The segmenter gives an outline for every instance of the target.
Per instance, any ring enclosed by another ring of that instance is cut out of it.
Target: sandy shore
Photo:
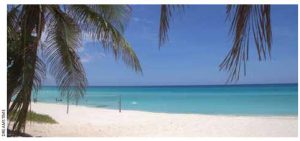
[[[32,110],[36,112],[49,115],[59,122],[58,124],[47,124],[27,123],[26,132],[35,136],[81,136],[92,137],[101,136],[108,137],[131,136],[168,136],[172,137],[177,136],[203,136],[208,137],[212,136],[219,137],[229,136],[233,137],[242,136],[246,137],[253,136],[259,137],[261,136],[274,137],[281,136],[285,137],[290,136],[297,136],[298,130],[298,121],[296,116],[274,117],[235,116],[222,116],[208,115],[186,114],[173,114],[157,113],[134,111],[125,110],[120,113],[116,110],[111,110],[99,108],[93,108],[82,106],[70,106],[70,110],[69,114],[66,114],[66,105],[39,103],[32,103]]]

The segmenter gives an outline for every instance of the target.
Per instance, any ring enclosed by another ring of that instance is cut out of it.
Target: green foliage
[[[248,61],[250,41],[251,35],[253,37],[258,56],[259,61],[264,60],[271,54],[272,37],[271,22],[270,9],[270,5],[227,5],[227,18],[231,25],[230,29],[230,33],[232,33],[233,37],[233,43],[232,47],[226,57],[220,65],[220,70],[228,71],[229,75],[227,82],[238,81],[240,76],[240,71],[243,70],[246,76],[246,62]]]
[[[45,123],[54,124],[58,123],[58,122],[54,120],[54,119],[47,115],[41,114],[39,114],[35,112],[29,111],[31,112],[28,112],[27,116],[26,121],[30,121],[40,123]],[[10,120],[15,121],[16,119],[16,117],[12,118],[10,115],[9,119],[12,119]]]
[[[7,101],[8,113],[16,118],[12,131],[19,133],[24,131],[28,109],[30,104],[32,91],[37,91],[46,75],[46,70],[54,76],[63,96],[71,96],[77,100],[84,95],[87,82],[85,72],[79,57],[77,49],[82,46],[81,44],[82,38],[85,34],[102,44],[102,47],[113,52],[116,59],[121,58],[123,62],[137,72],[142,72],[140,64],[137,56],[125,38],[123,34],[126,23],[130,15],[131,11],[130,7],[126,5],[33,5],[10,5],[7,12],[7,19],[8,23],[7,27],[8,43],[8,62],[7,67],[8,71],[7,80],[8,89],[7,96]],[[47,38],[43,41],[40,40],[43,34]],[[11,101],[12,97],[15,97],[14,101]]]
[[[54,120],[54,119],[47,115],[35,113],[36,112],[29,112],[26,119],[27,121],[31,121],[39,123],[47,123],[54,124],[58,122]]]

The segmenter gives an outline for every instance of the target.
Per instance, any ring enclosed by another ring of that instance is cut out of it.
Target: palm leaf
[[[22,68],[24,63],[23,60],[22,56],[22,52],[20,52],[21,49],[20,44],[21,46],[21,42],[19,38],[19,35],[15,35],[16,38],[9,38],[8,36],[7,55],[7,97],[7,110],[9,107],[9,105],[13,96],[16,94],[17,88],[17,87],[21,85],[20,81],[19,81],[22,75]]]
[[[46,56],[47,64],[49,68],[50,73],[54,76],[59,87],[61,91],[62,96],[69,96],[73,98],[78,99],[84,95],[87,82],[84,69],[76,52],[77,48],[80,47],[80,36],[81,38],[80,30],[76,23],[65,13],[57,6],[48,6],[49,12],[49,20],[47,28],[47,37],[45,42],[46,46],[44,50]]]
[[[119,31],[122,33],[123,33],[128,22],[130,18],[132,9],[131,11],[131,9],[130,6],[126,5],[90,5],[89,7],[98,13],[101,13],[107,22],[108,22],[112,25]]]
[[[13,5],[10,9],[7,14],[7,33],[8,39],[14,39],[12,38],[16,39],[17,38],[18,26],[17,28],[18,24],[18,20],[19,12],[20,14],[18,7],[19,9],[20,5]]]
[[[84,32],[90,37],[101,42],[102,45],[105,50],[112,50],[114,54],[116,60],[121,56],[124,63],[126,64],[137,72],[142,72],[141,66],[137,57],[130,45],[122,35],[122,31],[124,27],[122,20],[118,20],[122,15],[122,19],[126,19],[126,14],[120,14],[116,17],[112,16],[118,14],[105,14],[105,9],[100,9],[102,8],[98,6],[88,5],[71,5],[68,9],[68,13],[77,23]],[[110,6],[112,10],[117,9],[121,9],[123,8],[125,12],[129,8],[122,6],[124,7],[113,8],[116,6]],[[110,13],[116,13],[121,11],[115,11]],[[106,9],[110,9],[107,6]]]
[[[272,37],[271,27],[270,12],[270,5],[238,5],[234,6],[230,4],[227,8],[227,12],[228,18],[231,22],[230,32],[234,35],[233,40],[233,45],[231,49],[223,61],[220,65],[220,70],[225,70],[229,72],[229,77],[227,82],[230,82],[239,80],[240,71],[243,70],[246,76],[246,63],[249,57],[249,44],[251,35],[251,31],[254,38],[256,48],[259,60],[266,59],[268,54],[270,56]]]
[[[184,8],[183,6],[179,5],[161,5],[160,21],[159,34],[159,47],[161,47],[168,39],[169,22],[172,18],[173,13],[176,9],[180,9],[179,10]]]

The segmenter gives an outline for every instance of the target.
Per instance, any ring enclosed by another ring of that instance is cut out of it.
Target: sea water
[[[84,97],[79,100],[77,104],[80,105],[113,109],[119,109],[120,105],[122,110],[135,110],[153,112],[173,113],[196,114],[232,115],[298,115],[298,88],[297,84],[266,84],[262,85],[221,85],[199,86],[106,86],[93,86],[87,87]],[[52,86],[46,86],[41,88],[38,92],[33,94],[39,103],[40,102],[55,103],[66,104],[66,97],[62,97],[58,87]],[[76,104],[75,100],[71,100],[71,104]]]

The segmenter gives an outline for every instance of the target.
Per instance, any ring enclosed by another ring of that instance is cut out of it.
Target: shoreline
[[[190,136],[221,137],[228,136],[235,137],[239,136],[246,137],[257,137],[261,136],[268,137],[273,137],[277,136],[284,137],[296,137],[298,134],[298,116],[244,116],[222,115],[189,114],[165,113],[158,113],[141,111],[127,110],[123,110],[120,114],[118,110],[92,107],[77,105],[70,105],[69,114],[66,114],[66,105],[60,104],[39,103],[31,103],[31,107],[32,111],[42,114],[47,114],[58,122],[58,124],[48,124],[28,123],[26,127],[26,132],[34,136],[54,136],[56,137],[65,136],[106,137],[133,136]]]
[[[213,114],[195,113],[185,113],[165,112],[156,112],[148,111],[138,110],[126,109],[122,109],[122,111],[131,111],[142,112],[151,113],[156,114],[154,113],[163,114],[171,114],[188,115],[197,115],[214,116],[220,116],[237,117],[290,117],[295,118],[293,117],[298,117],[298,114],[292,114],[276,115],[272,115],[252,114]],[[92,106],[84,105],[80,105],[70,104],[69,106],[79,107],[83,107],[97,109],[103,109],[110,110],[114,111],[114,110],[118,112],[118,109],[109,108],[101,107]],[[67,104],[63,103],[44,102],[38,102],[36,103],[47,104],[51,104],[67,106]],[[32,102],[31,102],[31,104],[37,104]]]

